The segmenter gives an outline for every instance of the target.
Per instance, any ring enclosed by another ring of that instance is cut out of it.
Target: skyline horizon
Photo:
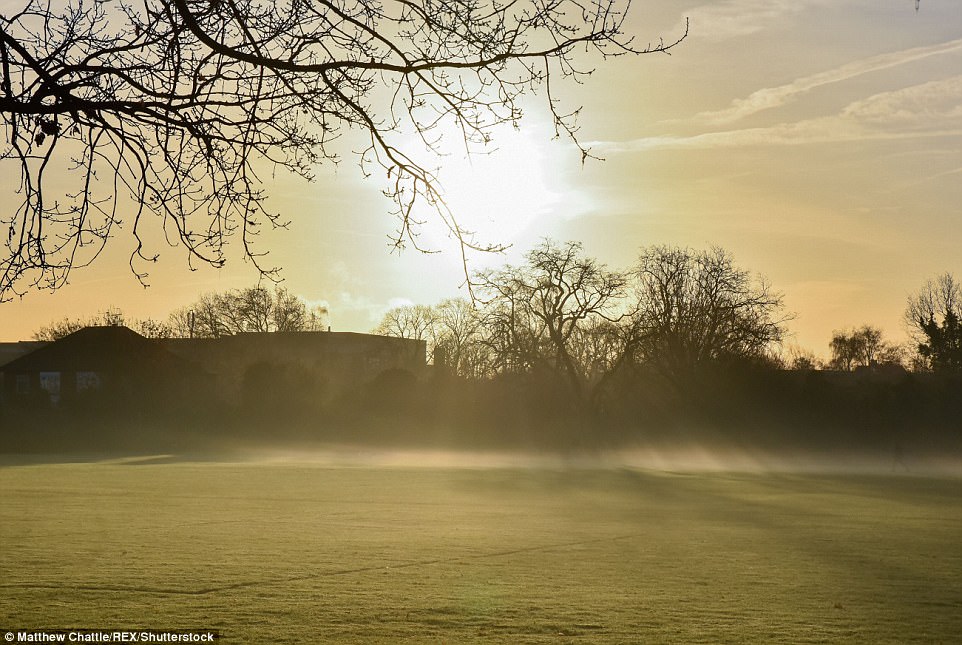
[[[2,337],[4,329],[0,328],[0,342],[17,342],[39,340],[35,337],[46,327],[54,325],[59,322],[74,321],[101,326],[109,316],[119,316],[122,325],[135,329],[141,322],[148,321],[162,323],[169,322],[176,313],[196,304],[203,296],[225,294],[229,292],[254,288],[262,288],[272,291],[277,289],[286,290],[285,280],[274,282],[264,279],[258,282],[217,291],[213,290],[198,292],[182,305],[160,315],[134,315],[120,303],[114,303],[99,309],[53,317],[32,330],[28,336],[18,338]],[[308,300],[298,293],[288,292],[303,303],[308,312],[315,311],[324,316],[323,329],[303,330],[312,331],[377,334],[377,327],[386,313],[395,308],[410,306],[434,307],[447,298],[461,299],[471,303],[470,294],[459,294],[431,302],[417,302],[400,299],[389,301],[385,306],[383,313],[368,327],[348,326],[338,327],[334,322],[337,316],[326,299]],[[800,314],[783,307],[784,325],[787,330],[783,341],[774,343],[775,355],[789,360],[793,354],[811,354],[827,366],[831,356],[830,337],[823,348],[804,345],[797,340],[797,334],[792,328],[792,324],[800,318]],[[905,322],[903,310],[901,337],[895,337],[886,330],[870,321],[834,328],[831,334],[852,332],[867,326],[882,331],[882,339],[886,344],[901,347],[910,354],[903,360],[908,360],[916,349],[909,325]],[[744,270],[757,282],[771,285],[776,293],[787,298],[789,294],[782,292],[762,274],[740,265],[736,262],[736,268]],[[627,269],[610,266],[600,258],[594,258],[607,268],[629,275],[633,274],[633,267]],[[694,251],[706,251],[718,247],[714,245],[704,249],[684,248]],[[923,280],[914,294],[906,294],[906,301],[925,285]],[[502,263],[491,267],[506,267],[509,263]],[[560,242],[545,237],[545,242]],[[665,246],[654,244],[647,248]],[[940,276],[929,276],[933,280]]]

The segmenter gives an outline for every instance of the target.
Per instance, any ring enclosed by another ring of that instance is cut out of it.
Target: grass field
[[[216,628],[227,643],[425,642],[596,643],[950,643],[962,640],[962,479],[903,476],[674,473],[625,469],[348,466],[282,463],[169,463],[157,462],[12,465],[0,468],[0,629],[70,628]]]

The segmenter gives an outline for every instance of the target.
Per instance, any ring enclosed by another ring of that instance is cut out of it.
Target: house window
[[[59,403],[61,392],[61,372],[40,372],[40,383],[41,389],[45,391],[49,396],[51,403],[55,405]]]
[[[98,372],[88,371],[78,371],[76,374],[76,390],[78,393],[91,390],[99,390],[102,386],[102,381]]]
[[[29,375],[25,374],[16,374],[16,381],[15,386],[17,395],[26,395],[30,393],[30,379]]]

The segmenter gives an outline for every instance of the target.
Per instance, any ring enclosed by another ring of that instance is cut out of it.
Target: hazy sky
[[[713,2],[646,0],[633,6],[632,27],[642,41],[676,38],[690,19],[690,37],[669,56],[655,55],[608,62],[585,84],[568,93],[571,106],[583,105],[581,137],[606,161],[582,165],[572,145],[553,140],[539,104],[533,102],[522,132],[496,132],[497,152],[468,161],[453,147],[441,170],[453,209],[478,233],[514,245],[506,257],[475,258],[475,266],[513,260],[542,237],[583,240],[587,252],[615,267],[630,265],[643,245],[722,246],[732,251],[740,265],[767,277],[797,317],[790,325],[794,342],[825,355],[832,330],[868,323],[881,327],[891,340],[905,340],[901,318],[907,294],[938,272],[962,273],[962,10],[958,0],[923,0],[918,14],[913,0],[729,0]],[[376,179],[364,180],[349,158],[336,170],[322,168],[313,184],[278,179],[271,203],[291,220],[290,229],[263,236],[261,245],[284,270],[285,286],[310,301],[328,302],[335,330],[368,331],[389,306],[406,302],[429,304],[458,293],[464,280],[457,253],[439,229],[426,229],[422,240],[442,253],[391,255],[387,237],[395,228]],[[120,233],[94,267],[74,272],[71,285],[56,293],[30,293],[24,299],[0,305],[0,340],[27,338],[40,325],[66,315],[84,317],[113,306],[133,317],[162,317],[205,292],[252,285],[258,277],[236,247],[226,269],[188,271],[181,250],[159,247],[162,262],[151,269],[150,289],[142,289],[126,265],[131,242]]]

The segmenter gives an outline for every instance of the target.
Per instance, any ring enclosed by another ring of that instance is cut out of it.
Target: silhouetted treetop
[[[64,317],[41,327],[33,334],[33,339],[40,341],[55,341],[87,327],[122,326],[129,327],[143,336],[150,338],[170,338],[174,332],[170,325],[165,322],[150,318],[140,319],[129,319],[120,309],[110,308],[94,316],[83,318]]]
[[[526,254],[524,263],[518,266],[508,265],[500,269],[483,271],[475,276],[475,282],[484,310],[482,317],[486,343],[494,357],[494,364],[501,371],[549,370],[559,375],[568,385],[573,402],[587,404],[596,358],[590,350],[599,346],[590,342],[601,335],[592,333],[605,321],[616,321],[623,318],[619,306],[624,293],[626,278],[621,272],[609,270],[604,264],[586,255],[578,242],[557,243],[547,239]]]
[[[328,311],[325,305],[311,305],[279,285],[271,289],[260,286],[203,294],[193,303],[174,311],[164,320],[128,318],[120,309],[109,309],[93,317],[64,318],[41,327],[33,336],[34,340],[51,341],[58,340],[82,328],[94,326],[126,326],[148,338],[214,338],[248,332],[277,332],[320,331],[327,327]]]
[[[565,111],[551,94],[550,79],[578,80],[589,70],[576,67],[575,58],[590,53],[595,59],[668,50],[679,41],[638,46],[622,29],[631,0],[570,0],[499,2],[492,0],[402,0],[382,3],[364,0],[285,0],[269,4],[247,0],[77,0],[69,3],[29,0],[16,12],[0,16],[0,107],[5,140],[0,155],[10,209],[0,216],[6,235],[0,257],[0,300],[35,286],[54,289],[64,284],[71,269],[92,262],[121,222],[135,241],[130,266],[143,282],[144,262],[157,259],[144,245],[145,220],[153,220],[172,244],[183,245],[191,262],[224,263],[226,239],[236,234],[254,263],[262,256],[250,244],[260,225],[284,225],[282,216],[266,208],[261,176],[279,167],[310,179],[318,163],[340,159],[334,143],[350,129],[362,133],[367,145],[359,154],[362,171],[386,176],[385,193],[394,200],[398,225],[394,244],[416,243],[416,203],[428,204],[463,246],[474,242],[446,209],[430,165],[442,126],[457,128],[467,147],[485,142],[496,124],[519,122],[523,95],[543,89],[558,132],[575,137],[575,110]]]
[[[325,329],[328,312],[326,306],[310,306],[302,299],[280,286],[270,289],[259,286],[208,294],[203,295],[194,303],[170,313],[168,324],[174,336],[186,338],[215,338],[248,332],[276,332],[319,331]]]
[[[962,284],[949,273],[945,273],[932,280],[927,281],[919,291],[909,297],[905,314],[905,318],[920,355],[931,370],[942,371],[947,370],[962,371]]]
[[[718,247],[705,251],[666,246],[643,248],[633,275],[633,282],[638,304],[633,319],[635,346],[640,360],[649,362],[671,377],[683,377],[699,366],[713,361],[755,359],[761,358],[784,338],[786,321],[791,317],[785,313],[782,294],[772,290],[767,282],[738,267],[730,253]]]
[[[832,354],[829,366],[835,370],[850,371],[862,367],[870,367],[880,365],[902,365],[904,357],[903,348],[884,341],[882,331],[869,325],[864,325],[859,328],[848,331],[835,331],[829,346]]]

